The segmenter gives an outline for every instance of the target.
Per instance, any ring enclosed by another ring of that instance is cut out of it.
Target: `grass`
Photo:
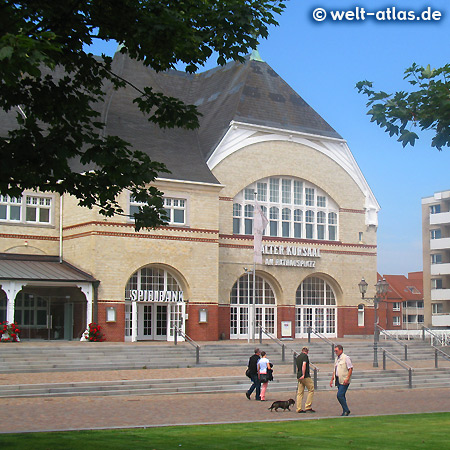
[[[417,449],[442,450],[449,448],[450,413],[433,413],[434,414],[366,417],[353,417],[333,419],[305,420],[280,422],[232,424],[228,425],[178,426],[144,429],[132,429],[39,433],[9,434],[0,435],[0,448],[15,450],[23,449],[38,450],[48,449],[55,450],[102,449],[127,449],[186,450],[211,449],[242,450],[264,448],[272,450],[289,450],[296,449],[327,450],[353,449],[362,450],[413,450]]]

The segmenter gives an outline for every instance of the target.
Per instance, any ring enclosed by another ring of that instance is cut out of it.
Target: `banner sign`
[[[140,290],[130,290],[130,301],[157,302],[183,302],[183,291],[162,291]]]

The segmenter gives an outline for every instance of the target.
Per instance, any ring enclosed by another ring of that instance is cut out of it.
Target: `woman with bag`
[[[266,355],[266,352],[262,351],[261,354],[261,358],[258,362],[257,367],[258,371],[258,375],[261,385],[261,401],[265,401],[265,395],[269,380],[268,370],[270,367],[269,365],[270,363]]]

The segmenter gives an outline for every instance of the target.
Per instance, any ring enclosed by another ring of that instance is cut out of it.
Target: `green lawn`
[[[49,449],[53,450],[94,449],[154,449],[161,450],[214,449],[241,450],[261,448],[276,450],[306,449],[311,450],[367,449],[400,450],[422,449],[427,450],[442,450],[450,448],[450,413],[437,413],[435,414],[384,416],[374,417],[349,417],[333,419],[308,420],[284,422],[253,423],[225,425],[179,426],[145,429],[135,429],[42,433],[11,434],[0,435],[0,448],[34,450]]]

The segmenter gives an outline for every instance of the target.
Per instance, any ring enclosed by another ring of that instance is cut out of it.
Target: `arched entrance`
[[[252,328],[253,317],[255,317],[256,328],[254,337],[257,338],[260,325],[270,334],[276,336],[276,300],[274,292],[269,282],[259,275],[255,275],[255,295],[256,303],[253,302],[253,274],[243,274],[235,283],[232,288],[230,296],[230,339],[249,339]]]
[[[125,336],[127,340],[161,340],[170,341],[174,339],[174,326],[180,327],[184,332],[185,318],[185,304],[182,287],[174,274],[164,268],[150,265],[142,268],[135,272],[130,278],[125,289],[126,313],[126,325]]]
[[[312,328],[317,332],[330,337],[336,337],[336,296],[334,291],[330,284],[323,278],[316,276],[312,276],[305,279],[298,287],[296,293],[296,316],[295,337],[298,338],[306,337],[308,332],[308,327]]]

